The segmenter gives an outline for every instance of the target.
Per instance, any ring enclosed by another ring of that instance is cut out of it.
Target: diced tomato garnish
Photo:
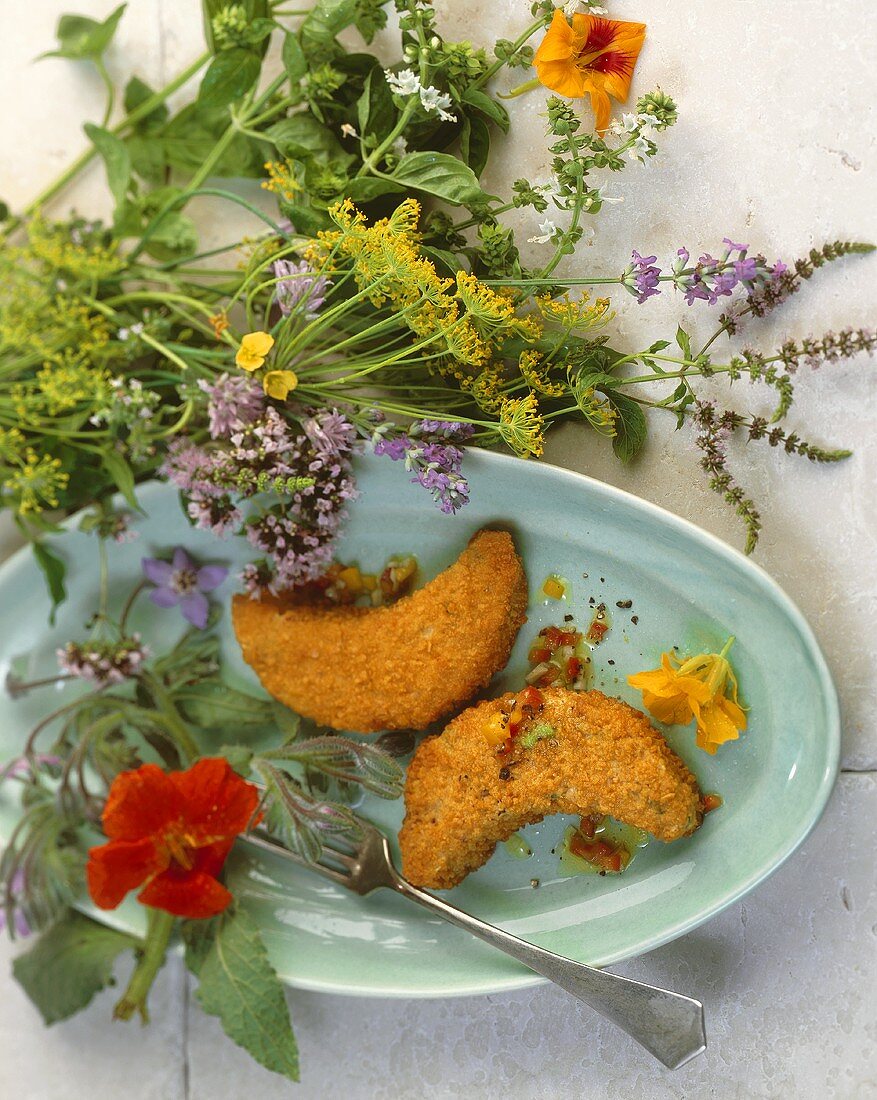
[[[544,701],[543,694],[535,687],[529,686],[517,695],[518,706],[525,707],[537,708],[543,705]]]
[[[572,854],[590,863],[604,871],[617,872],[621,871],[623,864],[623,857],[622,850],[601,839],[588,839],[577,831],[572,837],[569,844],[569,848]]]
[[[587,640],[597,643],[601,642],[609,627],[605,623],[595,620],[591,625],[588,632]]]
[[[582,660],[576,657],[570,657],[567,663],[566,670],[566,674],[569,680],[574,682],[580,676],[583,665]]]
[[[551,655],[551,651],[547,647],[541,646],[536,646],[529,652],[529,662],[534,666],[548,661]]]

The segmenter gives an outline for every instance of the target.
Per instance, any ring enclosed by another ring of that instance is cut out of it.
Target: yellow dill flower
[[[235,358],[236,364],[242,369],[249,372],[255,371],[263,365],[267,356],[274,344],[274,339],[270,334],[263,331],[257,331],[247,334],[243,337]]]
[[[585,418],[599,434],[611,437],[616,434],[616,423],[617,415],[615,410],[609,402],[592,386],[577,384],[570,387],[570,391]]]
[[[606,298],[598,298],[594,303],[590,303],[590,295],[585,291],[576,302],[571,300],[568,292],[559,298],[553,298],[547,294],[537,296],[536,303],[538,311],[545,320],[558,324],[570,331],[577,329],[590,329],[606,323],[614,315],[609,312],[610,300]]]
[[[301,189],[299,184],[292,175],[292,171],[288,165],[275,161],[265,162],[264,167],[268,174],[268,179],[261,182],[262,188],[288,201],[292,200]]]
[[[56,508],[59,503],[58,493],[67,487],[69,475],[61,469],[61,460],[46,454],[41,456],[31,447],[27,447],[20,459],[20,467],[9,474],[3,485],[3,491],[14,499],[19,514],[39,513],[48,508]]]
[[[38,214],[28,226],[28,253],[51,269],[69,274],[75,279],[100,280],[116,273],[124,267],[124,260],[119,256],[117,243],[100,244],[85,236],[78,240],[74,236],[74,231],[65,225],[48,223]]]
[[[639,673],[628,677],[628,683],[642,692],[644,705],[654,717],[668,724],[686,725],[694,718],[697,723],[696,744],[712,755],[720,744],[739,738],[739,732],[747,727],[746,716],[738,701],[738,684],[727,655],[734,641],[732,636],[720,653],[703,653],[682,661],[672,653],[662,653],[660,668]]]
[[[273,370],[266,372],[262,379],[264,392],[270,397],[277,400],[285,400],[288,395],[298,384],[298,378],[294,371],[288,370]]]
[[[471,393],[476,402],[483,411],[496,415],[498,413],[505,399],[501,391],[502,381],[498,372],[494,366],[488,366],[469,384],[461,384],[461,388]]]
[[[76,358],[72,352],[60,363],[47,363],[38,371],[35,379],[37,388],[45,400],[45,408],[51,416],[74,408],[83,403],[96,406],[106,403],[109,395],[110,373],[105,369],[94,367],[89,363]]]
[[[496,325],[506,323],[514,318],[514,306],[507,298],[497,293],[482,283],[474,276],[458,270],[456,278],[457,292],[468,312],[479,321],[487,325]]]
[[[454,322],[443,334],[448,351],[454,358],[473,366],[480,366],[489,360],[491,353],[490,345],[483,340],[472,323],[466,317]]]
[[[25,436],[18,428],[4,429],[0,428],[0,457],[9,463],[18,462],[26,444]]]
[[[543,432],[544,424],[535,394],[531,392],[524,398],[503,398],[500,408],[500,422],[498,428],[500,435],[510,448],[521,457],[540,457],[543,452]]]
[[[548,371],[543,365],[543,356],[532,349],[526,349],[520,353],[518,363],[519,369],[524,380],[530,388],[547,396],[558,397],[563,395],[567,391],[562,383],[552,381],[549,376]]]

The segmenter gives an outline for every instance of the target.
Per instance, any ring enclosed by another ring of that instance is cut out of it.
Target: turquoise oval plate
[[[465,461],[473,499],[456,517],[443,515],[397,463],[368,456],[357,461],[361,498],[355,505],[337,554],[374,572],[390,553],[414,552],[426,579],[449,565],[479,527],[500,524],[511,529],[527,569],[531,608],[508,665],[492,686],[497,692],[520,685],[530,642],[540,628],[571,613],[586,628],[594,601],[609,608],[611,628],[593,656],[593,686],[638,705],[640,696],[626,685],[627,674],[657,665],[662,649],[719,650],[730,633],[736,637],[732,655],[751,720],[742,737],[710,756],[695,747],[692,728],[668,728],[668,741],[694,771],[704,791],[719,793],[725,802],[692,837],[667,845],[652,841],[621,876],[564,875],[556,853],[569,819],[554,817],[525,831],[533,856],[517,859],[502,846],[485,866],[447,895],[456,905],[554,951],[600,966],[641,954],[700,925],[755,887],[791,854],[817,822],[833,785],[839,756],[839,716],[835,690],[814,636],[799,611],[763,570],[716,539],[681,519],[609,486],[557,468],[482,452],[469,452]],[[386,891],[363,899],[240,842],[229,863],[230,885],[257,917],[278,973],[293,986],[348,994],[422,996],[486,993],[523,987],[542,980],[495,951]],[[43,582],[28,551],[21,552],[0,568],[0,599],[6,627],[0,640],[0,674],[14,661],[29,677],[52,673],[55,647],[79,635],[94,608],[97,585],[95,542],[70,523],[55,544],[68,561],[70,597],[50,630]],[[241,541],[220,542],[189,527],[174,490],[154,483],[140,493],[147,517],[136,523],[140,539],[112,550],[112,589],[121,599],[140,574],[140,558],[182,544],[203,560],[242,563],[249,548]],[[70,687],[0,701],[0,755],[17,756],[27,731]],[[176,611],[162,612],[141,600],[135,627],[165,643],[185,626]],[[236,685],[259,691],[254,676],[242,662],[226,615],[222,626],[227,675]],[[403,806],[369,796],[359,808],[393,835],[400,824]],[[115,926],[139,930],[141,912],[130,899],[117,912],[92,914]],[[542,599],[541,586],[548,574],[561,574],[571,585],[565,601]],[[0,806],[0,837],[8,837],[17,814],[8,793]]]

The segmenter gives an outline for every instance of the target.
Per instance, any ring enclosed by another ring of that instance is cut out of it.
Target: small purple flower
[[[625,271],[622,277],[623,284],[637,299],[640,305],[651,297],[660,295],[659,281],[661,273],[661,269],[655,265],[657,257],[653,255],[644,257],[636,250],[632,251],[632,262]]]
[[[276,301],[283,315],[288,316],[300,306],[304,311],[306,317],[314,317],[324,303],[326,292],[331,283],[326,276],[315,275],[305,261],[298,263],[285,260],[276,260],[273,265],[275,277],[279,280],[275,289]]]
[[[146,557],[142,561],[143,573],[147,580],[156,586],[150,594],[152,602],[162,608],[180,607],[184,618],[199,629],[206,628],[209,612],[209,602],[206,595],[221,585],[228,575],[228,569],[218,565],[197,566],[182,547],[176,547],[171,562]]]
[[[31,929],[21,908],[21,901],[25,891],[24,870],[20,866],[6,885],[5,891],[0,892],[0,933],[7,927],[6,908],[6,903],[10,901],[13,911],[13,921],[15,933],[20,936],[25,937],[31,934]]]
[[[746,244],[737,244],[727,237],[723,239],[723,243],[728,246],[729,251],[747,252],[749,246]]]
[[[749,281],[754,281],[758,275],[758,266],[755,258],[745,258],[734,262],[733,268],[738,280],[742,282]]]
[[[100,687],[135,677],[149,654],[148,647],[143,645],[139,634],[135,633],[115,641],[106,642],[94,641],[82,643],[72,641],[57,650],[56,654],[61,672],[84,679]]]
[[[212,385],[203,379],[198,381],[198,386],[208,397],[209,432],[213,439],[226,438],[246,425],[252,423],[265,411],[265,398],[261,386],[252,378],[244,374],[232,375],[223,372]]]
[[[412,425],[408,432],[390,436],[378,429],[373,436],[374,454],[387,456],[394,461],[404,460],[406,469],[415,475],[411,480],[427,489],[442,512],[452,514],[469,501],[469,484],[461,472],[463,451],[451,443],[451,439],[464,440],[474,433],[474,426],[458,422],[423,420]]]

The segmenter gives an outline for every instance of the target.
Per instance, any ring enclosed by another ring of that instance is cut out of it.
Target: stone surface
[[[693,1096],[859,1100],[877,1096],[873,999],[877,970],[877,908],[871,838],[877,808],[874,776],[845,774],[822,822],[803,848],[751,897],[699,931],[623,968],[627,974],[704,996],[709,1012],[711,1050],[675,1075],[660,1070],[630,1042],[552,989],[445,1002],[379,1001],[290,993],[305,1067],[301,1087],[287,1086],[254,1065],[191,1002],[179,959],[170,961],[157,986],[150,1029],[109,1023],[113,994],[104,994],[82,1017],[46,1030],[10,977],[0,979],[0,1094],[25,1100],[202,1099],[246,1094],[311,1098],[336,1090],[353,1098],[470,1097],[619,1096],[648,1100]],[[612,15],[649,21],[649,36],[636,77],[636,95],[658,83],[680,101],[681,122],[662,139],[659,158],[607,180],[607,192],[625,201],[603,209],[594,236],[565,267],[569,276],[616,275],[634,246],[668,259],[683,242],[695,253],[716,248],[725,234],[787,260],[830,238],[876,239],[873,57],[877,26],[866,0],[728,0],[717,6],[682,0],[616,0]],[[734,474],[758,499],[766,526],[755,558],[784,586],[810,619],[835,673],[845,714],[844,761],[858,771],[877,767],[877,710],[872,633],[877,607],[877,451],[873,431],[877,379],[866,360],[798,375],[798,398],[787,425],[822,444],[850,446],[856,455],[838,468],[817,468],[759,445],[732,447]],[[104,98],[98,77],[84,65],[30,59],[50,46],[62,0],[33,0],[4,23],[0,71],[4,150],[0,194],[13,208],[25,204],[84,147],[81,121],[101,118]],[[690,429],[678,433],[656,416],[649,444],[635,467],[620,467],[603,441],[578,427],[560,429],[545,457],[652,500],[740,546],[738,521],[703,483]],[[822,273],[768,323],[754,323],[740,339],[767,350],[786,339],[874,321],[875,258],[843,261]],[[123,81],[132,70],[156,86],[176,74],[200,49],[200,14],[195,1],[142,0],[130,5],[109,58],[110,70]],[[515,124],[488,183],[502,192],[518,176],[547,180],[541,94],[510,102]],[[621,298],[612,338],[628,352],[673,335],[678,320],[705,338],[712,318],[667,295],[641,306]],[[487,42],[524,25],[530,6],[522,0],[442,0],[436,4],[446,32]],[[55,205],[98,215],[108,212],[100,168],[95,166]],[[214,217],[201,207],[202,228],[213,245],[233,240],[243,224],[235,216]],[[730,397],[743,410],[769,411],[769,393],[740,384]],[[76,0],[71,9],[103,18],[111,6],[104,0]],[[1,527],[0,555],[14,542],[9,527]],[[719,402],[730,400],[726,386],[711,383]],[[520,223],[531,236],[532,211]],[[13,952],[3,943],[3,970]]]

